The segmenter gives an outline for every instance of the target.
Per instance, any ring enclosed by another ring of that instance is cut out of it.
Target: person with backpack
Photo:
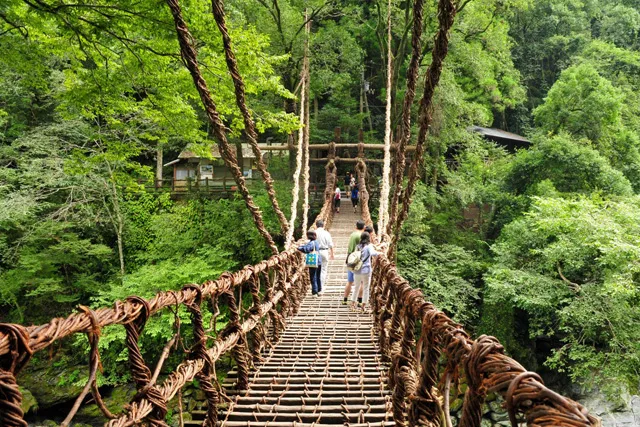
[[[351,192],[351,199],[354,211],[354,213],[356,213],[359,197],[359,190],[357,185],[352,187]]]
[[[358,220],[355,225],[355,229],[350,236],[348,245],[347,260],[346,259],[347,267],[347,285],[345,286],[344,297],[342,304],[346,306],[355,278],[354,273],[349,267],[348,263],[349,257],[355,250],[360,241],[362,232],[365,227],[365,224],[363,220]]]
[[[309,271],[309,275],[312,289],[312,295],[317,297],[322,291],[321,272],[322,258],[320,254],[320,249],[315,230],[309,230],[307,233],[308,242],[304,245],[299,246],[297,250],[305,254],[305,263]]]
[[[340,213],[341,195],[341,190],[339,186],[336,186],[336,189],[334,195],[334,205],[336,213]]]
[[[355,288],[351,298],[351,307],[355,309],[357,301],[357,307],[364,311],[368,302],[369,298],[370,287],[372,267],[372,258],[380,254],[371,243],[369,233],[365,231],[361,236],[360,243],[357,245],[356,250],[352,255],[360,253],[360,262],[353,264],[352,268],[354,272],[355,284]]]

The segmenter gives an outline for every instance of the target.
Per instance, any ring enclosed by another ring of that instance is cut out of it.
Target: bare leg
[[[353,286],[353,282],[348,282],[346,286],[345,285],[344,298],[347,299],[348,299],[349,295],[350,295],[352,286]]]

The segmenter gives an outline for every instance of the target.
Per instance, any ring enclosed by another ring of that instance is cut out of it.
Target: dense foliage
[[[639,363],[638,289],[640,157],[640,3],[635,0],[462,0],[436,100],[421,182],[404,229],[398,259],[402,274],[426,292],[426,296],[472,331],[494,334],[530,368],[553,370],[576,384],[614,391],[621,386],[637,391]],[[0,9],[0,321],[37,322],[72,311],[78,304],[103,306],[134,293],[142,296],[215,277],[220,272],[262,259],[268,253],[239,198],[211,198],[195,192],[175,198],[146,185],[158,173],[169,179],[172,170],[156,165],[176,158],[185,147],[204,156],[213,142],[196,91],[180,57],[171,14],[160,0],[84,0],[79,2],[7,0]],[[297,116],[306,13],[312,23],[309,44],[311,71],[311,142],[327,142],[338,125],[345,141],[353,142],[363,128],[369,143],[383,140],[386,55],[386,2],[346,0],[237,0],[225,5],[231,36],[261,142],[286,142],[299,127]],[[181,4],[197,45],[201,67],[233,143],[243,142],[243,126],[222,52],[222,42],[207,1],[183,0]],[[412,2],[392,1],[393,32],[392,121],[397,136],[411,48]],[[105,330],[103,357],[112,384],[126,379],[117,362],[123,359],[122,330]],[[518,151],[487,141],[468,129],[472,125],[500,128],[528,136],[531,146]],[[270,159],[282,205],[287,211],[290,201],[290,155]],[[437,23],[436,1],[426,1],[421,77],[429,63]],[[171,334],[168,317],[147,328],[144,348],[156,352]],[[276,218],[260,185],[251,189],[265,215],[269,229],[281,244]]]

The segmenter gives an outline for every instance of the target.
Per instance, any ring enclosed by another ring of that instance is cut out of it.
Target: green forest
[[[640,0],[460,0],[434,105],[420,182],[400,237],[397,261],[401,274],[470,333],[497,336],[511,356],[561,390],[600,391],[614,401],[640,388]],[[271,255],[239,193],[218,197],[194,190],[179,195],[153,188],[158,176],[170,183],[174,173],[169,163],[185,150],[210,158],[215,136],[190,75],[183,62],[170,9],[161,0],[3,0],[0,5],[0,321],[34,325],[74,312],[78,306],[106,307],[133,294],[146,297],[190,283],[201,283]],[[399,135],[411,53],[412,1],[392,0],[391,87],[387,87],[387,2],[378,0],[227,0],[224,11],[260,143],[287,144],[299,131],[300,79],[307,41],[310,67],[309,131],[311,144],[328,144],[340,126],[342,142],[357,142],[362,129],[365,143],[384,143],[386,94],[390,91],[393,134]],[[240,151],[247,136],[223,53],[223,43],[208,1],[181,0],[183,12],[194,39],[200,65],[233,146]],[[104,372],[99,384],[113,387],[130,381],[123,328],[106,328],[100,342]],[[84,384],[87,342],[83,336],[39,357],[75,373],[58,384]],[[289,218],[295,153],[284,151],[266,155],[281,207]],[[438,26],[437,1],[426,0],[417,94],[422,92]],[[151,321],[142,339],[144,353],[157,354],[172,335],[172,313]],[[286,242],[263,184],[258,178],[249,187],[279,248]],[[482,137],[470,127],[498,128],[526,137],[531,143],[517,151]],[[412,111],[412,145],[417,134],[418,103]],[[324,178],[324,164],[313,164],[312,177]],[[339,166],[340,177],[353,166]]]

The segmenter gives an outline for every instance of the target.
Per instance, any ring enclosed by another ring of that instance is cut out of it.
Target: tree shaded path
[[[321,297],[306,295],[297,316],[289,320],[281,339],[272,349],[264,353],[264,362],[258,366],[247,391],[228,392],[232,400],[228,412],[220,412],[221,425],[231,427],[272,425],[280,427],[332,424],[366,425],[370,423],[387,426],[394,425],[391,409],[391,399],[386,380],[386,366],[382,363],[373,329],[373,320],[369,314],[357,313],[341,304],[346,277],[345,259],[350,234],[359,215],[350,213],[350,208],[345,206],[342,213],[334,216],[331,230],[335,246],[335,260],[330,262],[327,284]],[[201,425],[205,412],[194,412],[192,425]],[[235,380],[235,371],[224,385],[230,391]]]

